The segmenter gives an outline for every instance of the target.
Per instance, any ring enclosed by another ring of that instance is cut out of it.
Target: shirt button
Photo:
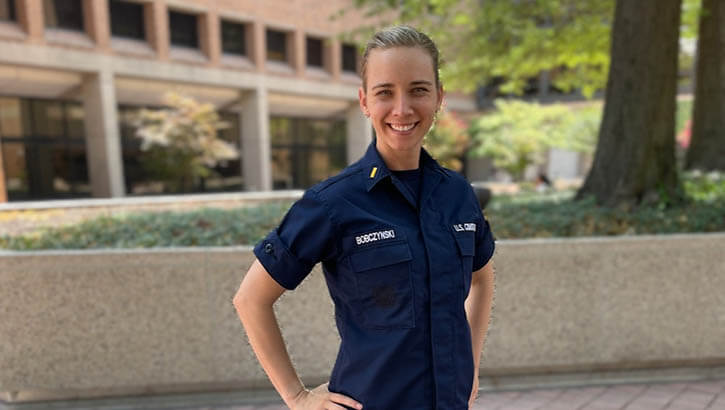
[[[267,243],[264,247],[264,252],[268,254],[271,254],[273,251],[273,245],[271,243]]]

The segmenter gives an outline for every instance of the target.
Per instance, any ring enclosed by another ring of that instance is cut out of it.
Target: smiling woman
[[[469,410],[477,394],[479,358],[488,325],[493,292],[493,236],[469,183],[459,174],[440,166],[422,147],[423,139],[431,126],[444,96],[438,76],[438,50],[429,37],[408,26],[397,26],[378,32],[367,45],[362,64],[362,85],[358,92],[360,106],[377,133],[364,156],[337,175],[310,188],[290,209],[282,222],[254,247],[255,259],[234,297],[234,304],[258,359],[285,403],[292,409],[330,409],[349,408]],[[341,345],[329,382],[309,391],[300,380],[290,361],[272,306],[285,290],[294,290],[320,261],[334,305]]]

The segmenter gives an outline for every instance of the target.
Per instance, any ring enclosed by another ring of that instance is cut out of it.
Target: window
[[[89,197],[91,193],[88,174],[84,133],[84,113],[82,105],[77,102],[57,100],[9,98],[0,98],[0,154],[2,158],[9,201],[26,200]]]
[[[221,24],[222,50],[224,53],[238,55],[242,56],[246,54],[246,43],[245,30],[246,28],[244,24],[230,21],[222,20]]]
[[[306,42],[307,66],[314,67],[323,67],[323,40],[317,38],[307,37]]]
[[[169,24],[171,43],[173,46],[177,46],[191,48],[198,48],[199,46],[198,36],[197,15],[169,10]]]
[[[357,72],[357,58],[358,54],[356,46],[351,44],[342,44],[342,70],[350,72]]]
[[[15,6],[15,0],[0,0],[0,21],[4,20],[11,21],[16,21]]]
[[[111,26],[111,32],[113,36],[128,38],[139,40],[145,40],[144,9],[144,4],[117,0],[109,0],[109,10]]]
[[[271,117],[270,122],[271,152],[272,160],[273,189],[305,189],[327,178],[340,172],[346,165],[346,130],[344,121],[331,119],[314,119],[279,117]]]
[[[78,31],[84,31],[83,9],[81,0],[44,0],[43,6],[45,22],[46,27],[57,28]]]
[[[287,33],[280,31],[272,30],[268,29],[266,32],[267,54],[267,60],[272,61],[287,62],[287,47],[286,43],[287,39]]]

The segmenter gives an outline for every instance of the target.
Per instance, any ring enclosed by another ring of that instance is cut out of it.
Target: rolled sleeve
[[[485,217],[482,216],[480,225],[481,229],[477,229],[476,233],[475,250],[473,264],[473,271],[477,271],[487,264],[493,255],[495,248],[495,241],[488,222]]]
[[[293,290],[305,279],[317,262],[330,257],[335,252],[334,228],[327,208],[315,192],[308,190],[302,198],[294,203],[282,220],[279,226],[274,229],[263,239],[254,246],[254,254],[273,279],[286,289]]]
[[[474,272],[480,269],[486,265],[493,255],[495,248],[495,237],[494,237],[489,223],[480,207],[479,203],[472,186],[470,186],[469,197],[473,205],[477,210],[477,215],[481,216],[477,221],[477,227],[475,237],[475,248],[472,268]]]

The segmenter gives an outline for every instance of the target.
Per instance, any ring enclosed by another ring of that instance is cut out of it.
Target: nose
[[[412,109],[410,100],[408,96],[404,93],[399,93],[396,97],[394,103],[393,111],[392,115],[403,117],[412,113]]]

